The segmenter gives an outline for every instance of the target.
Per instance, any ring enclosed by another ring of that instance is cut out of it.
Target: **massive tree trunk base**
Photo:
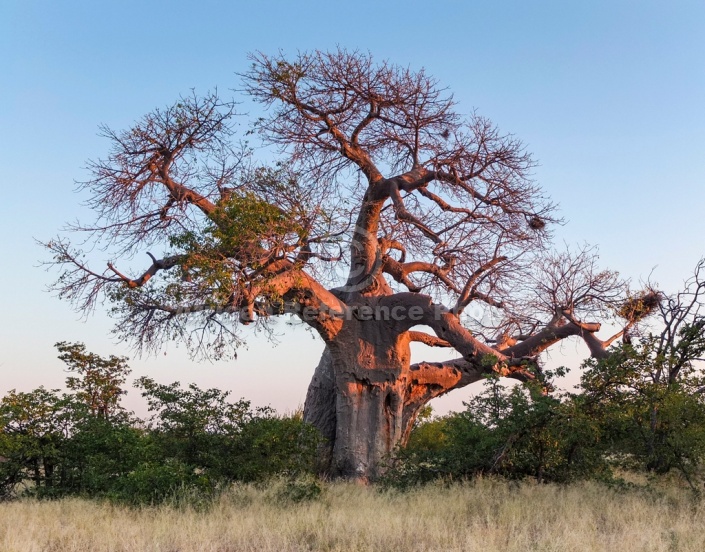
[[[381,476],[397,448],[405,445],[418,412],[435,394],[419,393],[419,386],[414,383],[409,370],[408,343],[402,343],[401,347],[389,348],[382,363],[377,355],[368,355],[358,359],[359,351],[332,350],[326,347],[309,387],[304,408],[304,420],[318,429],[325,440],[319,451],[321,473],[329,477],[367,483]]]
[[[336,398],[337,423],[335,444],[332,452],[331,475],[364,483],[376,479],[383,473],[385,465],[396,447],[403,444],[404,427],[402,418],[403,394],[399,382],[373,383],[358,381],[344,381],[339,383],[340,391]]]

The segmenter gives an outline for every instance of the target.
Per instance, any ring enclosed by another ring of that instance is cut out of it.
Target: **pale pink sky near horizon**
[[[5,198],[0,204],[0,240],[4,263],[0,275],[0,395],[12,388],[28,390],[41,384],[60,387],[65,376],[52,345],[58,341],[83,341],[96,354],[130,354],[129,348],[110,340],[111,322],[101,307],[85,322],[67,305],[43,290],[55,275],[37,266],[47,255],[34,241],[52,238],[62,225],[87,214],[73,183],[86,177],[85,161],[104,155],[107,143],[96,136],[100,122],[121,130],[155,107],[164,106],[191,89],[228,91],[239,86],[235,72],[245,70],[248,51],[276,52],[343,47],[371,52],[375,57],[426,70],[454,93],[461,112],[476,110],[525,142],[540,164],[534,174],[569,223],[556,229],[556,242],[598,244],[603,264],[636,281],[651,276],[666,291],[676,291],[705,251],[705,2],[606,1],[584,2],[436,2],[432,8],[422,2],[343,3],[264,1],[254,3],[125,1],[118,4],[6,0],[0,6],[0,181]],[[281,320],[281,343],[276,347],[254,335],[235,362],[191,363],[181,347],[170,344],[157,357],[133,360],[133,376],[148,375],[164,383],[177,380],[224,388],[259,405],[269,404],[284,412],[301,405],[322,344],[301,328],[291,329]],[[550,361],[577,368],[582,354],[571,342]],[[444,399],[437,409],[460,409],[469,391],[457,391]],[[140,409],[140,401],[130,396],[128,406]]]

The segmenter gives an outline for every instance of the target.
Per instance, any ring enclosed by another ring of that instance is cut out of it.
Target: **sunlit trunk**
[[[410,353],[408,341],[380,323],[350,323],[341,336],[326,347],[309,387],[304,410],[304,419],[319,429],[327,441],[320,454],[324,461],[323,469],[329,476],[365,482],[379,478],[396,447],[405,445],[417,413],[427,401],[420,401],[412,392],[413,388],[409,375]]]
[[[384,470],[385,465],[397,446],[403,445],[404,429],[403,416],[404,394],[401,381],[394,381],[373,383],[343,376],[338,379],[338,392],[336,398],[336,436],[332,455],[331,472],[333,476],[364,482],[376,479]]]

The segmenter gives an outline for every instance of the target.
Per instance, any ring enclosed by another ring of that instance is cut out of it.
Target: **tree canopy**
[[[241,90],[263,106],[264,113],[238,141],[235,136],[236,104],[213,94],[184,96],[167,108],[153,110],[125,131],[101,130],[112,147],[107,157],[89,163],[91,177],[82,184],[97,215],[95,223],[75,225],[94,245],[108,248],[113,257],[104,270],[95,269],[65,237],[47,244],[63,269],[55,289],[85,312],[105,297],[111,301],[118,335],[151,350],[172,339],[186,341],[194,351],[218,358],[242,341],[237,326],[255,322],[265,326],[274,315],[295,314],[318,333],[328,347],[309,390],[307,412],[332,442],[342,443],[333,460],[338,473],[373,475],[383,453],[406,439],[418,411],[433,397],[481,379],[488,372],[524,380],[541,378],[539,354],[569,336],[584,339],[593,357],[606,357],[609,345],[631,331],[660,305],[656,290],[631,293],[616,272],[599,268],[594,248],[555,250],[551,244],[552,227],[559,221],[555,208],[532,177],[535,162],[518,139],[475,112],[461,116],[451,94],[425,72],[374,61],[368,54],[340,49],[294,56],[253,54],[249,70],[241,74]],[[461,357],[445,362],[410,363],[409,342],[455,349]],[[257,151],[243,140],[255,135],[279,153],[278,161],[268,165],[258,162]],[[149,265],[133,272],[121,265],[138,253],[150,256]],[[620,325],[619,331],[606,339],[597,336],[604,319]],[[371,426],[367,444],[350,444]]]

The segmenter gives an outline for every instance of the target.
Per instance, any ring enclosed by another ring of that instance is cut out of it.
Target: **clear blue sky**
[[[235,72],[247,68],[246,52],[344,47],[369,50],[375,57],[425,69],[453,91],[463,111],[475,109],[526,142],[540,163],[535,176],[558,204],[569,224],[557,230],[557,241],[598,243],[604,264],[636,280],[653,274],[665,290],[675,290],[705,251],[705,2],[700,1],[478,2],[228,2],[138,1],[105,2],[2,0],[0,11],[0,228],[2,267],[0,271],[0,395],[14,387],[25,390],[41,384],[60,386],[64,377],[52,344],[58,340],[83,341],[98,354],[130,354],[127,346],[116,346],[109,336],[111,323],[100,310],[85,323],[66,305],[43,290],[54,277],[36,266],[46,255],[33,239],[50,239],[65,222],[87,215],[73,182],[86,177],[85,161],[105,154],[107,144],[96,137],[99,122],[120,129],[155,107],[164,106],[192,88],[229,90],[239,85]],[[133,361],[135,375],[148,374],[164,382],[179,379],[233,390],[234,395],[287,410],[300,405],[321,345],[304,332],[282,328],[282,343],[275,349],[255,335],[236,362],[192,364],[173,344],[160,357]],[[464,392],[456,392],[441,407],[459,407]]]

